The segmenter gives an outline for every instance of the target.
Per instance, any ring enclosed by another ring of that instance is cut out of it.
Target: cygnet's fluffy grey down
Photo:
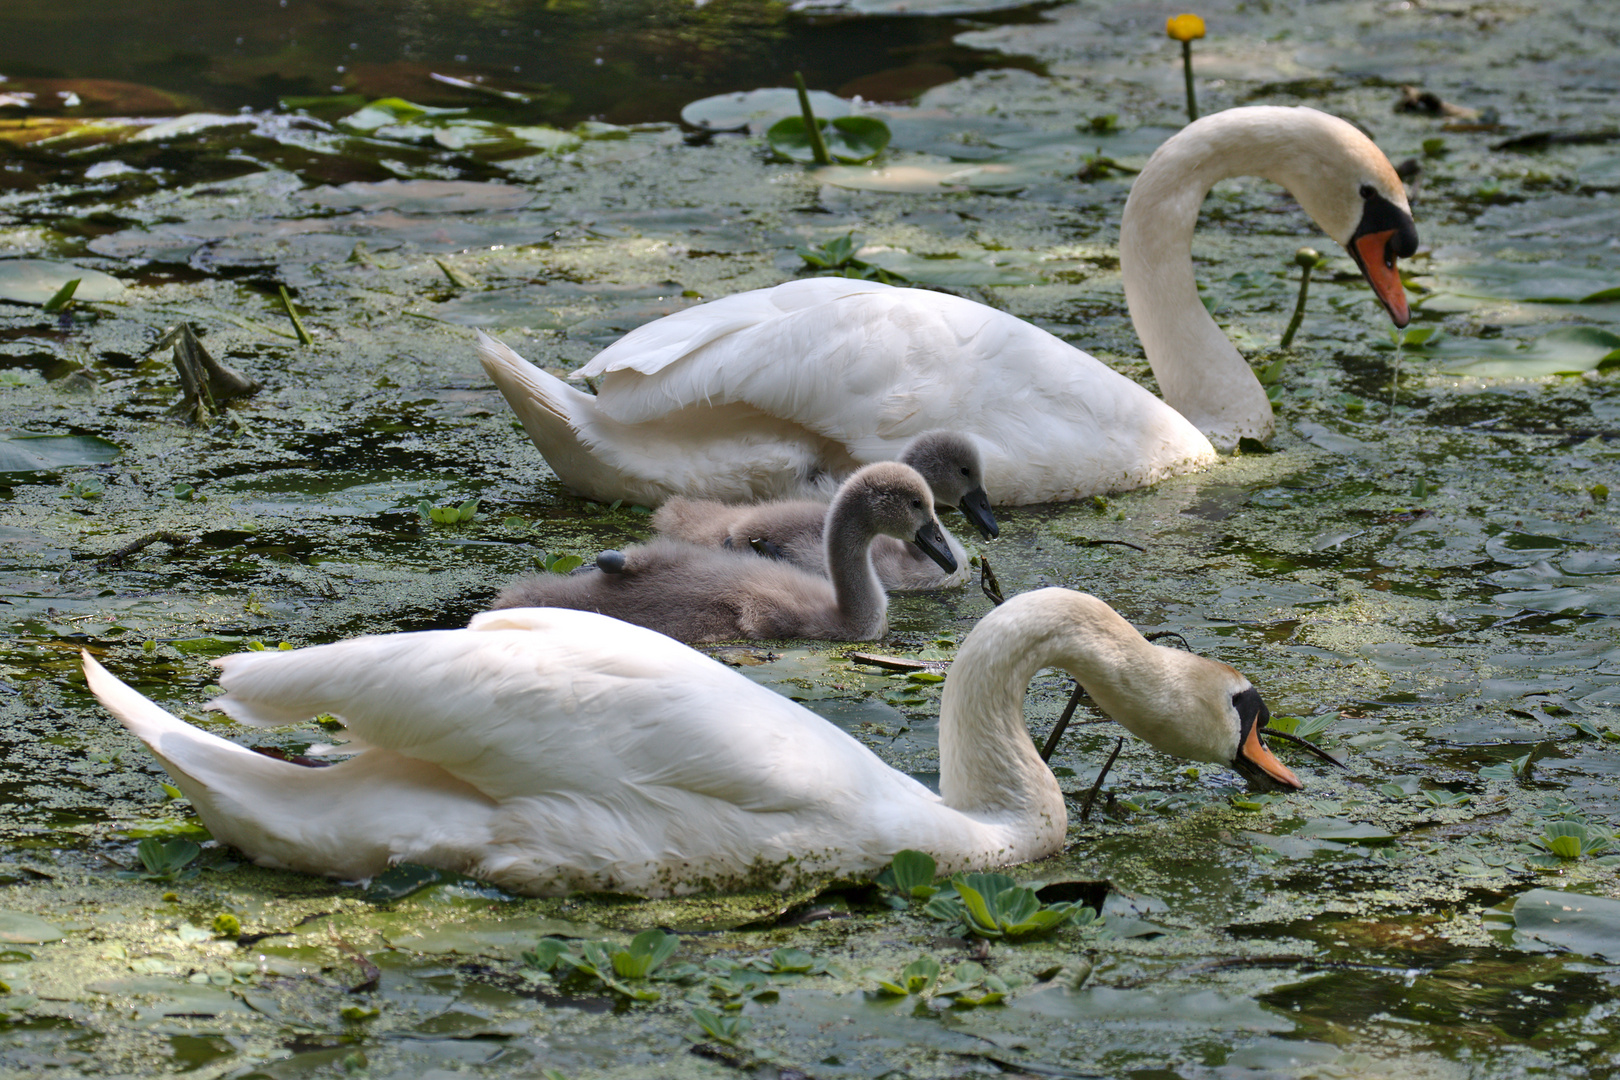
[[[783,559],[810,573],[828,574],[824,532],[827,504],[811,500],[779,500],[745,506],[678,497],[666,501],[653,516],[653,528],[663,536],[709,547],[719,547],[746,555],[753,553]],[[928,483],[937,505],[956,505],[987,539],[1000,535],[983,484],[983,469],[978,448],[969,436],[949,431],[932,431],[914,438],[898,460],[915,469]],[[966,550],[948,531],[943,534],[957,567],[948,572],[912,541],[886,536],[874,539],[871,558],[883,587],[889,591],[933,589],[964,584],[970,575]]]
[[[594,611],[646,627],[687,642],[751,639],[809,638],[871,641],[887,632],[887,598],[873,568],[870,550],[875,536],[910,538],[948,571],[956,567],[935,516],[930,488],[911,467],[893,461],[866,466],[846,480],[825,510],[829,579],[773,559],[741,559],[725,551],[666,539],[626,550],[607,572],[573,575],[545,574],[515,581],[501,591],[493,608],[562,607]]]

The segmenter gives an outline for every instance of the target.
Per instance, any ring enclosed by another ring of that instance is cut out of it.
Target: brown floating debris
[[[209,425],[222,404],[234,398],[248,396],[262,388],[259,382],[214,359],[203,346],[188,323],[180,323],[168,330],[154,348],[154,352],[172,346],[174,361],[182,383],[183,397],[170,410],[171,414],[205,426]]]
[[[949,661],[921,661],[898,657],[860,652],[845,653],[847,659],[853,662],[883,668],[887,670],[908,672],[917,671],[939,671],[949,666]]]
[[[1401,97],[1395,105],[1395,111],[1402,112],[1419,113],[1461,120],[1474,121],[1481,120],[1481,111],[1444,101],[1432,91],[1425,91],[1413,86],[1401,86]]]
[[[189,537],[167,530],[162,530],[149,533],[98,559],[96,565],[103,568],[117,568],[130,556],[157,542],[164,542],[175,548],[186,546],[192,541]]]

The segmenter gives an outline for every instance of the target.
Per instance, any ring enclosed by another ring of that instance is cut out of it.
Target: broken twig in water
[[[153,544],[161,541],[177,548],[186,546],[192,541],[189,537],[167,530],[161,530],[147,534],[104,556],[96,561],[97,566],[103,568],[115,568],[121,566],[125,559]]]
[[[1041,755],[1043,761],[1049,762],[1055,748],[1069,724],[1080,701],[1085,694],[1084,687],[1076,680],[1073,692],[1042,750]]]
[[[259,382],[214,359],[202,344],[188,323],[182,322],[168,329],[154,348],[153,352],[172,346],[174,362],[181,381],[183,393],[181,400],[171,407],[170,413],[204,426],[209,425],[221,405],[232,399],[251,395],[262,387]]]
[[[1094,802],[1101,789],[1104,780],[1123,747],[1124,737],[1120,736],[1117,741],[1114,749],[1105,762],[1083,803],[1080,818],[1081,823],[1087,822]]]
[[[978,557],[981,571],[980,587],[982,592],[997,607],[1006,601],[1000,586],[999,582],[986,556],[981,553]]]
[[[292,324],[300,344],[307,346],[314,344],[314,340],[305,327],[297,313],[285,286],[281,284],[278,288],[280,301]]]

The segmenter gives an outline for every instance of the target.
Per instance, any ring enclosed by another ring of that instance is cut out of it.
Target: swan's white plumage
[[[1165,401],[1055,337],[1003,312],[943,294],[838,278],[800,280],[699,305],[640,327],[597,355],[576,377],[600,380],[596,396],[581,393],[524,361],[504,345],[480,334],[480,360],[563,483],[593,498],[656,504],[675,494],[732,501],[824,494],[828,481],[872,461],[895,458],[910,437],[937,426],[974,434],[984,450],[986,485],[1004,505],[1061,500],[1141,486],[1212,463],[1218,446],[1271,435],[1270,403],[1245,361],[1199,303],[1190,257],[1191,233],[1205,193],[1224,176],[1257,175],[1283,182],[1334,240],[1349,244],[1369,189],[1410,218],[1402,184],[1381,152],[1349,123],[1308,108],[1251,107],[1205,116],[1162,145],[1133,185],[1121,229],[1121,262],[1128,304]]]
[[[516,891],[544,895],[590,888],[657,895],[753,885],[786,887],[804,875],[872,872],[905,847],[932,853],[947,872],[1037,859],[1061,848],[1067,823],[1062,790],[1033,747],[1022,712],[1023,690],[1040,667],[1057,664],[1074,673],[1116,720],[1161,748],[1203,760],[1233,763],[1242,735],[1232,695],[1252,691],[1246,679],[1222,664],[1148,644],[1101,600],[1067,590],[1046,589],[1017,596],[985,617],[965,641],[945,685],[940,722],[941,796],[886,765],[862,744],[813,713],[665,636],[591,613],[562,609],[508,609],[477,616],[468,629],[365,637],[307,649],[238,654],[217,661],[224,694],[209,705],[246,724],[273,724],[329,712],[369,748],[331,768],[308,768],[259,755],[175,718],[83,656],[89,686],[106,707],[149,746],[193,803],[213,835],[266,865],[364,879],[403,859],[472,874]]]

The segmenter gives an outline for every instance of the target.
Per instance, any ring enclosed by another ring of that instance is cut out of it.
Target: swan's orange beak
[[[1395,243],[1398,230],[1391,229],[1358,236],[1351,241],[1351,253],[1370,285],[1397,327],[1405,327],[1410,321],[1410,310],[1396,264]]]
[[[1260,736],[1260,725],[1256,723],[1250,726],[1238,754],[1238,760],[1234,764],[1240,774],[1263,787],[1267,781],[1277,787],[1301,791],[1304,786],[1286,765],[1281,762],[1264,744]]]

